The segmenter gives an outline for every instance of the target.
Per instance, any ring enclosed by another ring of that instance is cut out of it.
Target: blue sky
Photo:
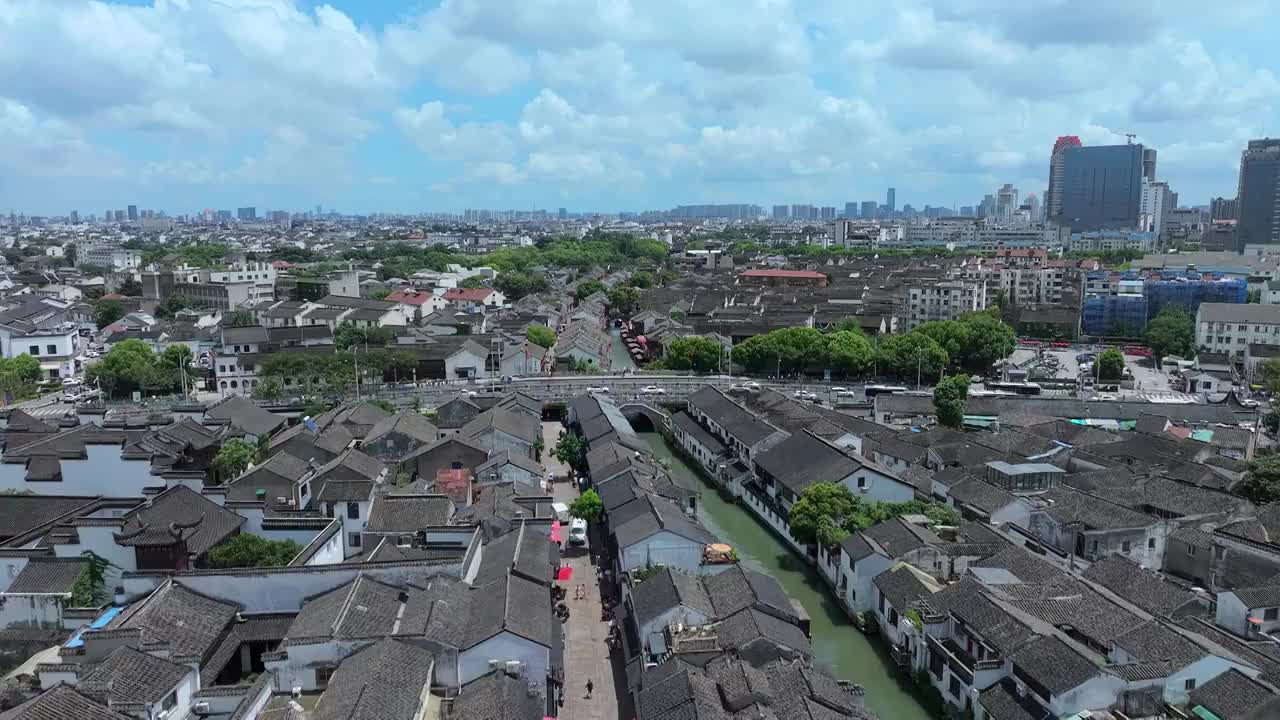
[[[1275,24],[1280,8],[1270,0],[1123,2],[976,0],[823,3],[800,0],[448,0],[444,2],[235,0],[158,0],[152,2],[0,1],[0,211],[97,213],[131,204],[179,213],[253,205],[261,209],[414,212],[486,207],[617,211],[709,202],[842,204],[883,197],[886,186],[897,186],[898,204],[973,205],[1005,181],[1040,195],[1046,183],[1049,150],[1058,134],[1078,134],[1087,145],[1122,142],[1127,131],[1160,151],[1158,173],[1191,205],[1234,193],[1239,152],[1248,138],[1280,133],[1280,49],[1258,28]]]

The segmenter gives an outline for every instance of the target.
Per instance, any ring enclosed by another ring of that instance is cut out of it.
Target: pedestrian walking
[[[586,683],[586,698],[589,699],[592,697],[593,686],[594,688],[593,682],[589,679]]]

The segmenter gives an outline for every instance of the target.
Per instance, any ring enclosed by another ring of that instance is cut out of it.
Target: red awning
[[[556,576],[556,580],[561,581],[566,581],[571,580],[574,568],[565,566],[559,569]]]
[[[561,527],[558,520],[553,520],[550,531],[550,539],[554,542],[561,543],[563,539],[561,532]]]

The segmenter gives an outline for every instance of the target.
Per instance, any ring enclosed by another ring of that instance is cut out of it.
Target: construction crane
[[[1134,138],[1136,137],[1136,133],[1130,132],[1119,132],[1113,131],[1114,134],[1126,136],[1127,140],[1127,144],[1133,144]]]

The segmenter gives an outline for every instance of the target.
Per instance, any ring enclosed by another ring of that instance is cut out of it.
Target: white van
[[[552,506],[556,519],[561,523],[568,523],[570,520],[569,506],[564,503],[554,502]]]

